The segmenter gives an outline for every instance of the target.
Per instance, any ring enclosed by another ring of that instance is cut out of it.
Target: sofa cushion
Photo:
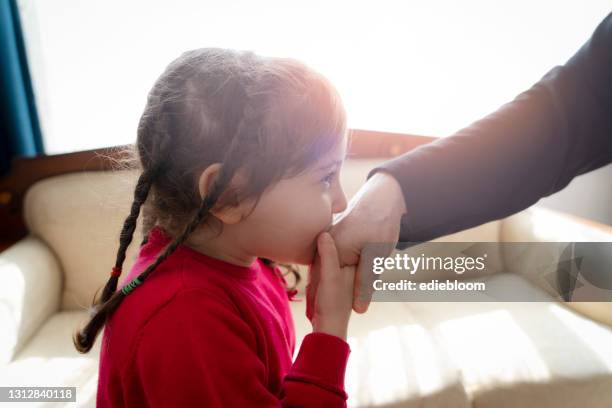
[[[541,291],[540,302],[494,302],[494,296],[489,295],[484,302],[448,303],[414,303],[406,304],[416,320],[426,328],[437,341],[443,351],[459,369],[467,392],[473,400],[473,406],[481,408],[493,407],[497,408],[514,407],[565,408],[581,406],[592,408],[612,407],[612,329],[585,318],[560,303],[552,302],[547,294]],[[488,278],[489,285],[495,285],[502,290],[539,290],[518,275],[510,274],[501,274]]]
[[[418,407],[463,408],[471,406],[461,383],[460,371],[454,366],[424,327],[415,320],[405,303],[378,303],[371,304],[367,313],[363,315],[353,314],[350,321],[348,342],[351,348],[345,381],[349,407]],[[299,345],[305,335],[312,331],[312,326],[305,316],[306,302],[302,300],[291,304],[296,327],[296,338]]]
[[[2,367],[0,371],[0,383],[4,386],[71,386],[77,388],[76,402],[66,403],[65,407],[94,407],[97,387],[99,350],[99,344],[103,331],[90,352],[84,355],[77,352],[71,341],[72,334],[76,327],[87,318],[86,312],[72,311],[66,311],[55,314],[43,324],[12,362]],[[63,405],[56,402],[27,404],[32,407],[40,407],[44,406],[55,407]]]

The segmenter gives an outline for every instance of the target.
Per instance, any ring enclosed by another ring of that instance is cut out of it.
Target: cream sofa
[[[349,331],[352,352],[346,378],[350,407],[476,407],[480,408],[529,407],[545,408],[594,407],[612,407],[612,307],[610,303],[566,304],[556,302],[530,279],[530,273],[506,262],[501,253],[496,261],[504,272],[488,277],[489,281],[504,287],[513,286],[532,291],[543,302],[521,303],[500,303],[492,296],[485,302],[461,303],[373,303],[366,315],[352,315]],[[0,254],[0,386],[77,386],[77,402],[65,406],[89,407],[95,405],[99,340],[91,353],[80,356],[71,345],[71,333],[86,317],[85,311],[95,292],[106,280],[115,258],[119,231],[130,204],[137,173],[121,171],[116,173],[98,172],[73,173],[41,180],[30,188],[25,198],[24,213],[30,235]],[[533,207],[514,216],[439,239],[453,241],[612,241],[612,229]],[[342,178],[348,196],[353,195],[377,161],[352,159],[346,163]],[[292,303],[299,340],[310,331],[303,301]],[[126,269],[132,265],[141,237],[139,227],[126,259]]]

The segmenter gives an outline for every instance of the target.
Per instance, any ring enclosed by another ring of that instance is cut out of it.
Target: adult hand
[[[371,265],[361,264],[361,253],[367,243],[387,244],[373,246],[372,251],[368,255],[368,260],[375,256],[387,257],[391,253],[397,244],[399,238],[401,217],[406,212],[406,208],[401,187],[395,178],[389,174],[381,171],[374,174],[360,189],[351,200],[346,210],[337,217],[330,232],[334,238],[338,252],[341,266],[352,265],[357,265],[353,298],[353,309],[359,313],[364,313],[367,309],[371,300],[373,291],[371,282],[362,282],[372,276]]]
[[[308,284],[306,290],[307,309],[306,314],[312,324],[314,332],[322,332],[336,336],[346,340],[348,323],[352,308],[355,267],[351,266],[341,268],[339,263],[337,250],[332,237],[328,232],[323,232],[317,238],[317,253],[314,261],[310,268]]]

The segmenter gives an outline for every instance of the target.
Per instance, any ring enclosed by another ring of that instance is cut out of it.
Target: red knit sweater
[[[338,337],[320,333],[311,333],[305,337],[294,363],[295,335],[288,297],[278,268],[272,269],[258,259],[249,267],[241,267],[205,255],[183,245],[158,266],[146,281],[127,296],[105,327],[102,338],[97,396],[98,407],[327,407],[345,407],[347,395],[344,390],[344,374],[350,349],[347,343]],[[170,240],[165,231],[156,226],[151,230],[148,241],[140,250],[137,260],[123,283],[133,279],[151,263]]]

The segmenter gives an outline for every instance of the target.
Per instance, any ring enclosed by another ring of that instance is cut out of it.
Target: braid
[[[210,193],[203,200],[195,216],[179,236],[167,246],[159,257],[132,281],[136,284],[130,289],[123,293],[128,294],[131,290],[146,280],[152,271],[181,245],[204,220],[210,214],[210,210],[215,204],[222,192],[223,188],[226,183],[221,178],[221,172],[220,177],[217,182],[214,183]]]
[[[155,170],[149,170],[143,172],[139,177],[134,193],[134,199],[131,208],[130,213],[124,222],[122,230],[120,234],[120,243],[114,268],[117,273],[113,273],[104,287],[101,300],[105,302],[110,298],[117,288],[118,281],[125,258],[127,249],[132,241],[135,228],[142,204],[146,201],[152,182],[155,176]]]
[[[142,228],[141,228],[143,240],[141,242],[140,247],[144,246],[148,241],[148,236],[150,231],[156,224],[156,219],[153,213],[152,215],[150,209],[145,202],[143,203],[142,213],[143,217]]]
[[[90,351],[100,330],[125,298],[133,289],[143,283],[155,268],[177,249],[185,240],[204,220],[208,215],[233,175],[233,170],[229,171],[222,167],[218,177],[213,184],[210,192],[203,200],[194,218],[179,236],[165,248],[162,254],[137,277],[123,287],[121,291],[116,291],[117,277],[112,277],[106,285],[104,293],[108,295],[107,290],[113,284],[115,288],[106,299],[96,300],[90,310],[91,319],[83,328],[73,335],[73,342],[77,350],[82,353]],[[130,214],[127,218],[121,236],[121,249],[125,250],[131,241],[131,235],[128,239],[126,233],[132,234],[135,228],[130,224],[135,222],[139,209],[150,187],[151,181],[148,177],[141,175],[135,194],[135,200]],[[117,256],[117,262],[123,263],[126,254]],[[140,204],[136,204],[137,200]]]

